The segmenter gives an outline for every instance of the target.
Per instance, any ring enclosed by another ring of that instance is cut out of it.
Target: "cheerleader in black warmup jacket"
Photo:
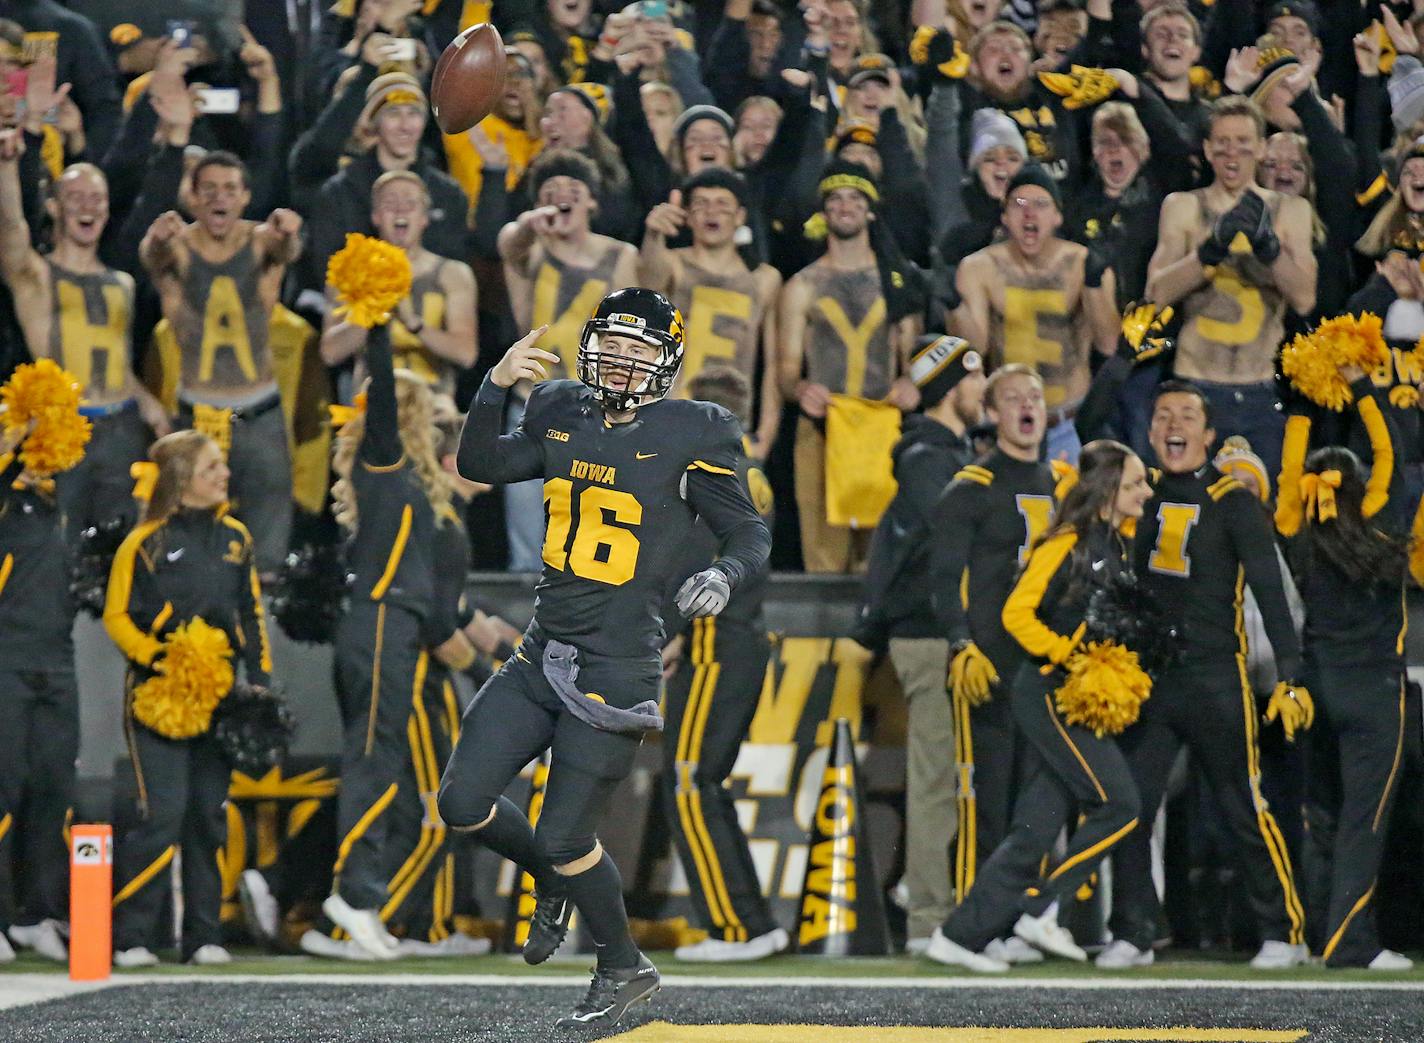
[[[226,643],[231,658],[243,661],[248,683],[264,688],[269,682],[271,659],[251,536],[243,524],[227,514],[228,468],[218,443],[198,431],[186,430],[158,439],[149,452],[158,472],[144,518],[119,547],[112,565],[104,614],[105,627],[128,661],[124,725],[138,794],[140,820],[119,839],[114,878],[114,964],[125,968],[157,964],[152,950],[168,891],[168,868],[181,844],[183,898],[182,953],[185,960],[199,964],[229,963],[230,956],[221,944],[221,880],[216,857],[226,838],[225,800],[231,771],[209,729],[211,711],[231,686],[230,666],[223,685],[211,641],[200,654],[185,654],[184,645],[199,641],[197,630]]]
[[[1035,546],[1001,613],[1005,629],[1029,655],[1013,680],[1011,698],[1014,720],[1042,759],[1037,773],[1019,796],[1008,835],[986,863],[965,900],[933,934],[925,954],[931,959],[981,972],[1006,972],[1010,965],[982,951],[1011,927],[1017,936],[1048,953],[1082,961],[1087,957],[1055,919],[1058,899],[1074,893],[1113,846],[1138,826],[1139,799],[1129,768],[1112,735],[1071,723],[1056,699],[1064,676],[1058,671],[1082,645],[1087,607],[1094,591],[1128,569],[1130,535],[1151,493],[1142,461],[1123,444],[1099,440],[1083,448],[1080,477],[1062,501],[1054,525]],[[1075,809],[1083,814],[1061,862],[1046,876],[1041,871],[1043,859]]]
[[[1308,438],[1309,421],[1302,415],[1289,418],[1277,521],[1283,534],[1292,537],[1288,557],[1306,608],[1304,647],[1308,682],[1322,719],[1309,748],[1308,805],[1326,812],[1313,818],[1322,828],[1331,816],[1336,821],[1332,846],[1327,828],[1312,829],[1312,839],[1331,854],[1331,880],[1321,953],[1328,966],[1402,972],[1413,965],[1408,958],[1380,946],[1376,929],[1376,885],[1405,742],[1405,585],[1409,562],[1394,434],[1370,377],[1348,368],[1341,373],[1351,384],[1356,411],[1371,445],[1372,463],[1369,473],[1350,449],[1333,445],[1315,450],[1298,466]]]

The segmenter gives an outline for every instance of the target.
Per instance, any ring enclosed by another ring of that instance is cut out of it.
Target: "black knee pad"
[[[489,818],[494,806],[494,800],[465,790],[445,780],[441,785],[437,798],[437,808],[441,819],[447,826],[458,829],[464,829],[483,824]]]
[[[576,862],[590,854],[595,848],[598,842],[596,836],[589,834],[575,836],[563,835],[551,835],[549,831],[540,829],[541,822],[535,829],[537,839],[549,858],[550,864],[556,867],[564,866]]]

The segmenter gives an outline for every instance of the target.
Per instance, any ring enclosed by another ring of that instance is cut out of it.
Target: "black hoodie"
[[[892,451],[894,474],[899,487],[873,535],[858,637],[871,648],[890,637],[940,637],[931,601],[929,541],[933,533],[933,509],[940,495],[959,470],[975,458],[968,436],[958,436],[937,420],[918,414],[906,415],[901,439]]]

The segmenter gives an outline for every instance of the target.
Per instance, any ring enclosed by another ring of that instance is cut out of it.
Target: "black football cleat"
[[[536,906],[530,924],[528,936],[522,948],[522,955],[527,964],[536,965],[544,962],[554,954],[565,939],[574,909],[574,904],[563,889],[541,891],[536,888]]]
[[[595,969],[589,990],[572,1014],[559,1019],[555,1028],[576,1030],[586,1027],[606,1028],[617,1024],[630,1007],[637,1003],[649,1000],[660,987],[660,974],[646,956],[640,954],[637,966],[623,969]]]

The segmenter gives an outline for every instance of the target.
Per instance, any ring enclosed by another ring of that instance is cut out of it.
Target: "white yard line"
[[[778,989],[802,987],[829,988],[954,990],[968,988],[1018,990],[1048,988],[1085,991],[1180,990],[1223,989],[1249,991],[1377,991],[1424,992],[1424,981],[1303,981],[1122,978],[1024,978],[956,977],[934,978],[910,977],[786,977],[782,978],[689,976],[671,973],[662,977],[663,986],[685,988],[751,988]],[[539,976],[488,974],[327,974],[323,973],[246,975],[238,974],[122,975],[112,979],[114,984],[259,983],[342,985],[433,986],[541,986],[556,987],[587,986],[588,974]]]
[[[1372,991],[1424,993],[1424,981],[1299,981],[1123,978],[1020,978],[956,977],[934,978],[906,977],[789,977],[774,980],[760,977],[697,977],[675,974],[663,977],[663,986],[689,989],[732,988],[775,990],[798,987],[887,990],[921,989],[934,990],[986,989],[1020,991],[1048,988],[1083,992],[1232,990],[1262,992],[1319,991],[1342,992]],[[73,996],[105,988],[156,985],[225,984],[434,987],[497,987],[517,984],[522,987],[585,987],[587,975],[415,974],[346,974],[324,973],[274,974],[206,974],[119,974],[105,982],[73,982],[57,974],[0,974],[0,1009],[15,1008]]]

